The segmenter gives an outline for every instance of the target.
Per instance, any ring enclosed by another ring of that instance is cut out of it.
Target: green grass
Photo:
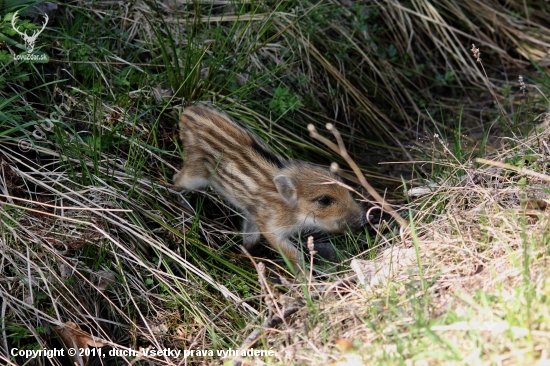
[[[547,262],[549,237],[546,203],[549,183],[529,171],[548,176],[547,124],[538,128],[539,137],[528,133],[546,117],[535,118],[548,108],[549,75],[539,50],[550,47],[549,6],[537,1],[490,2],[491,12],[475,1],[430,3],[314,2],[101,2],[60,4],[54,20],[37,39],[35,51],[48,56],[49,63],[15,61],[12,56],[25,53],[24,42],[11,26],[11,15],[20,9],[20,25],[30,33],[39,27],[23,13],[36,1],[0,2],[0,268],[0,364],[25,364],[24,358],[11,356],[9,349],[62,348],[64,340],[60,326],[74,339],[79,337],[68,325],[69,321],[104,344],[103,350],[146,347],[212,350],[236,349],[265,320],[299,303],[299,311],[273,332],[266,332],[255,349],[275,349],[275,357],[255,358],[257,364],[324,364],[357,359],[366,364],[438,363],[535,363],[547,350],[548,297]],[[318,265],[319,273],[295,281],[279,256],[266,249],[253,253],[267,265],[264,273],[240,252],[240,215],[210,189],[203,193],[178,192],[170,185],[173,174],[181,167],[185,147],[176,138],[179,109],[195,102],[213,103],[266,142],[277,155],[324,165],[337,162],[351,185],[372,202],[343,157],[309,135],[307,125],[312,124],[326,137],[325,124],[332,123],[339,131],[349,153],[373,186],[392,203],[411,202],[397,207],[412,225],[404,229],[388,224],[358,235],[334,235],[314,239],[335,246],[342,262]],[[415,199],[405,197],[403,185],[409,188],[436,183],[430,194]],[[519,172],[474,162],[475,156],[528,169]],[[468,51],[473,41],[481,51],[487,79]],[[183,360],[142,358],[135,364],[178,364]],[[190,358],[194,363],[223,362],[218,356]],[[524,75],[529,95],[520,95],[517,75]],[[356,263],[365,270],[366,282],[358,285]],[[104,363],[127,362],[108,355]],[[491,101],[497,97],[505,114]]]

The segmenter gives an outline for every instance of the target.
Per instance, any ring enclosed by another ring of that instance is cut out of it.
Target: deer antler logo
[[[49,18],[46,13],[43,14],[45,21],[41,29],[38,31],[35,30],[31,36],[27,35],[26,30],[23,32],[19,31],[15,24],[18,18],[18,11],[16,11],[12,18],[11,24],[14,30],[23,38],[28,55],[33,52],[36,40],[38,36],[45,28],[48,22]]]

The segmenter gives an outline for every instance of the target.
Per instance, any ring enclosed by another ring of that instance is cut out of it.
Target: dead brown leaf
[[[90,354],[84,351],[82,356],[81,354],[80,349],[88,349],[88,347],[103,347],[104,344],[95,340],[93,336],[86,332],[78,328],[77,324],[71,322],[67,322],[62,326],[55,326],[54,329],[60,337],[67,348],[77,350],[74,355],[70,356],[73,363],[82,366],[87,366],[89,359],[90,358],[84,354]]]

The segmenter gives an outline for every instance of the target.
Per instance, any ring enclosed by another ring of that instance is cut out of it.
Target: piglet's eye
[[[332,197],[327,195],[323,195],[316,198],[315,200],[319,205],[324,206],[328,206],[332,205],[335,201]]]

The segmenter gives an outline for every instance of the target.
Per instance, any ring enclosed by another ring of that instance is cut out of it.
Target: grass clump
[[[322,298],[297,312],[302,315],[284,329],[284,334],[263,345],[278,350],[276,360],[283,363],[304,364],[389,364],[414,363],[538,364],[547,361],[549,309],[548,245],[550,241],[548,152],[537,144],[545,136],[536,133],[520,140],[508,140],[506,148],[492,153],[484,159],[469,158],[458,160],[450,154],[434,162],[445,167],[436,174],[438,182],[409,189],[407,194],[415,199],[400,209],[412,212],[411,225],[402,228],[399,234],[384,242],[374,260],[354,259],[339,280],[330,284],[311,285],[305,293]],[[522,168],[505,163],[510,155],[525,162]],[[445,146],[432,146],[438,151],[450,151],[449,142],[439,139]],[[547,123],[550,115],[546,114],[540,117]]]

